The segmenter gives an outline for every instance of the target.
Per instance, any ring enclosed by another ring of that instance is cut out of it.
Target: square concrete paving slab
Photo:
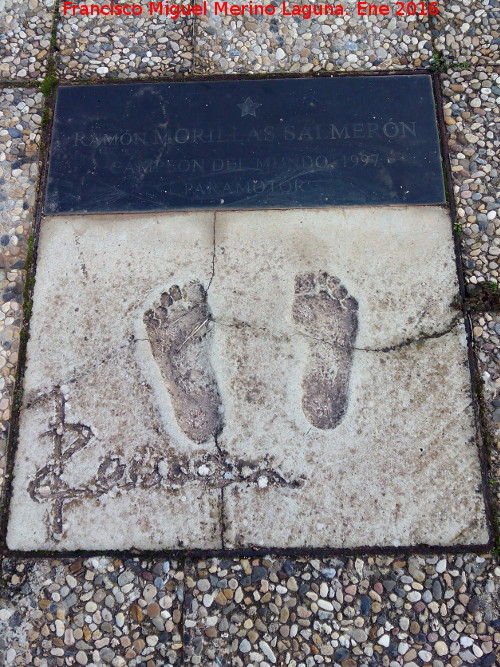
[[[166,76],[170,74],[188,72],[192,63],[192,20],[189,16],[173,19],[169,16],[156,14],[149,15],[149,3],[139,4],[144,12],[140,15],[130,16],[117,15],[111,16],[83,15],[79,13],[72,15],[72,10],[65,15],[61,9],[57,32],[59,49],[56,53],[56,63],[61,76],[66,79],[79,78],[108,79],[132,79],[140,77]],[[79,5],[107,5],[109,0],[89,0]],[[176,4],[189,5],[188,0]]]
[[[52,218],[43,222],[8,535],[10,549],[234,548],[256,546],[285,548],[483,544],[488,541],[463,321],[450,305],[458,289],[449,217],[444,207],[386,208],[332,209]]]
[[[47,55],[49,50],[54,6],[54,0],[0,0],[0,33],[2,37],[0,69],[0,79],[40,79],[45,75]]]
[[[204,477],[193,468],[200,449],[198,469],[217,454],[213,437],[201,448],[187,438],[177,426],[160,373],[152,355],[144,319],[167,288],[188,283],[194,274],[207,286],[212,275],[213,239],[213,215],[204,213],[196,216],[168,216],[165,220],[116,217],[106,220],[83,218],[45,220],[43,224],[33,318],[32,340],[21,430],[16,491],[30,503],[12,502],[12,543],[23,549],[42,548],[44,544],[65,549],[153,548],[176,546],[220,547],[218,489],[207,489]],[[28,528],[26,511],[34,521]]]
[[[405,69],[424,66],[432,57],[432,50],[429,17],[399,16],[358,16],[357,2],[349,0],[342,5],[348,13],[342,16],[317,15],[307,19],[307,14],[293,16],[284,14],[282,10],[283,3],[276,3],[275,16],[228,16],[214,11],[214,3],[209,3],[208,15],[198,17],[195,22],[195,70],[208,73],[249,72],[305,72],[325,70],[330,71],[351,71],[377,69]],[[313,5],[309,2],[286,3],[286,11],[291,14],[291,6],[305,6],[302,11]],[[315,4],[319,8],[330,3],[322,1]],[[242,0],[232,4],[245,5]]]

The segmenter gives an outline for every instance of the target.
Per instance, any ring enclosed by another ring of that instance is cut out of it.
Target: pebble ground
[[[455,667],[462,665],[485,667],[500,663],[499,560],[494,554],[414,554],[327,558],[280,557],[207,559],[80,558],[60,559],[3,558],[0,587],[0,665],[66,666],[70,665],[238,667],[242,665],[308,667],[325,664],[353,667],[360,665]],[[490,491],[496,507],[500,507],[500,302],[497,285],[500,280],[500,6],[499,0],[440,1],[438,17],[402,17],[307,20],[282,17],[271,19],[203,17],[194,20],[136,19],[54,18],[54,0],[0,1],[0,480],[5,473],[5,443],[10,421],[20,333],[28,240],[32,233],[42,131],[44,98],[35,86],[49,70],[65,81],[239,72],[342,72],[433,68],[439,70],[456,212],[455,228],[460,239],[474,339],[489,432]]]

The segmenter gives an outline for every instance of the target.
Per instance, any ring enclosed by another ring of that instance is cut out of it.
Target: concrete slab
[[[244,484],[231,485],[225,493],[226,546],[341,547],[430,544],[446,546],[487,541],[463,323],[449,306],[458,290],[448,214],[445,209],[429,207],[416,209],[367,209],[261,212],[246,215],[244,225],[240,215],[228,212],[217,216],[215,273],[209,297],[215,320],[219,324],[214,364],[221,369],[219,389],[225,409],[225,425],[218,442],[233,456],[261,456],[279,476],[279,483],[268,487],[262,474],[258,491]]]
[[[25,394],[8,539],[11,549],[124,549],[128,548],[155,549],[166,546],[218,548],[220,544],[218,488],[208,489],[197,469],[217,453],[213,437],[200,448],[178,428],[161,374],[150,349],[144,318],[160,300],[162,292],[179,282],[183,286],[195,275],[208,286],[212,273],[213,239],[213,215],[203,214],[142,218],[134,217],[51,219],[43,222],[25,385]]]
[[[409,209],[367,208],[113,216],[46,219],[42,231],[8,538],[10,549],[236,548],[256,545],[281,548],[482,544],[488,540],[463,324],[450,304],[458,289],[449,218],[445,208],[425,207]]]

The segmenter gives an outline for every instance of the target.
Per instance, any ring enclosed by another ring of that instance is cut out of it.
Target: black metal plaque
[[[441,161],[431,81],[427,75],[400,75],[266,80],[210,81],[62,87],[58,90],[50,158],[45,209],[47,213],[100,213],[219,208],[231,209],[313,207],[357,205],[436,204],[445,203]]]

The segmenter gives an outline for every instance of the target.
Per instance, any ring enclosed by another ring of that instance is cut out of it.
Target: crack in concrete
[[[352,346],[351,350],[378,353],[386,353],[399,350],[428,340],[441,338],[452,332],[458,323],[464,319],[461,314],[454,317],[449,326],[442,330],[431,333],[421,332],[416,336],[392,345],[378,348]],[[265,327],[258,327],[248,322],[243,321],[227,322],[211,317],[210,321],[219,326],[241,329],[245,328],[255,331],[261,331],[274,337],[285,341],[295,337],[300,337],[322,343],[336,349],[346,349],[346,346],[339,345],[327,340],[297,331],[288,333],[282,332],[277,332]],[[71,378],[56,382],[57,386],[72,384],[84,378],[95,370],[96,366],[104,365],[117,358],[121,351],[138,342],[149,342],[149,339],[137,338],[130,336],[126,343],[120,346],[98,361],[84,367],[72,374]],[[31,399],[27,399],[25,404],[27,409],[34,407],[51,396],[52,389],[37,395]]]
[[[208,295],[209,290],[215,275],[216,249],[217,251],[216,244],[216,211],[214,211],[213,216],[213,236],[212,259],[211,275],[206,290],[206,294]]]
[[[394,351],[433,339],[438,339],[452,332],[452,331],[463,318],[462,314],[454,317],[446,328],[436,332],[429,333],[421,332],[415,336],[389,346],[382,347],[378,348],[374,347],[362,347],[341,345],[328,340],[298,331],[288,332],[277,332],[265,327],[258,327],[246,321],[225,322],[219,319],[212,318],[214,324],[226,327],[239,328],[247,328],[253,331],[262,331],[272,336],[272,337],[286,341],[294,337],[300,337],[322,343],[334,349],[346,349],[360,351],[379,353],[385,353]]]

